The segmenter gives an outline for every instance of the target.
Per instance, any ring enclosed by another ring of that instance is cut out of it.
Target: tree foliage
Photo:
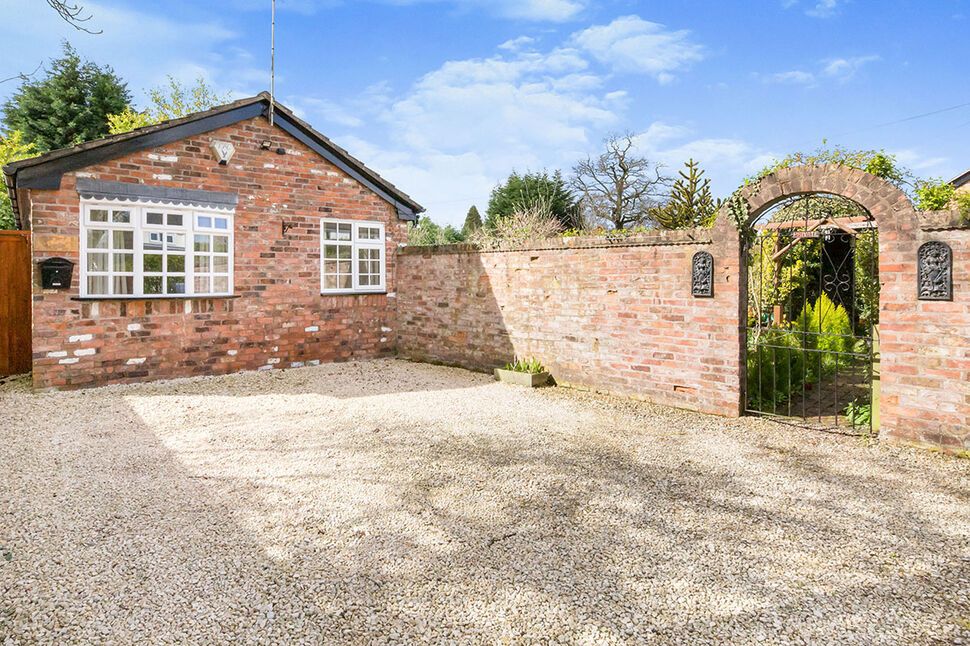
[[[472,236],[471,241],[486,248],[520,248],[550,238],[561,236],[564,230],[560,221],[550,215],[550,207],[544,200],[540,199],[527,208],[517,210],[507,216],[498,218],[494,227],[484,227]]]
[[[140,112],[127,105],[123,111],[108,116],[111,135],[127,132],[136,128],[152,125],[171,119],[206,110],[228,102],[231,98],[230,92],[221,96],[200,77],[194,86],[188,87],[169,75],[168,86],[160,86],[147,90],[151,104],[146,110]]]
[[[662,166],[636,154],[634,136],[628,133],[624,135],[612,135],[603,142],[605,150],[595,157],[589,157],[577,163],[573,169],[572,186],[581,196],[582,211],[587,223],[593,225],[607,223],[617,230],[650,222],[652,209],[658,205],[671,179],[662,174]]]
[[[108,115],[122,111],[128,106],[131,97],[126,85],[113,71],[110,66],[99,66],[89,61],[83,61],[69,43],[64,42],[62,57],[51,61],[44,78],[39,80],[25,79],[17,92],[3,105],[3,121],[5,132],[21,131],[23,142],[34,144],[37,153],[70,146],[107,135],[109,131]]]
[[[0,138],[0,167],[9,163],[31,156],[36,153],[33,143],[25,143],[19,131],[14,131],[4,138]],[[0,229],[16,229],[16,224],[8,192],[4,187],[0,192]]]
[[[548,211],[549,215],[559,222],[562,228],[576,227],[578,223],[578,209],[575,198],[564,180],[560,171],[557,170],[550,175],[547,171],[537,172],[529,172],[523,175],[513,172],[505,182],[495,187],[491,193],[484,226],[493,230],[501,218],[508,217],[514,213],[527,211],[540,204]]]
[[[483,224],[480,214],[476,206],[472,205],[467,214],[461,232],[463,237],[467,238],[473,234],[481,228]]]
[[[422,216],[417,224],[409,223],[408,228],[408,244],[417,246],[440,245],[460,243],[464,240],[463,234],[449,224],[443,227],[433,222],[428,216]]]
[[[916,200],[916,208],[920,210],[941,210],[949,208],[950,204],[954,197],[956,190],[954,186],[940,178],[935,178],[922,181],[918,181],[915,188]]]
[[[710,179],[703,177],[705,171],[700,169],[698,163],[691,158],[685,165],[686,169],[678,171],[679,177],[671,187],[670,195],[666,203],[652,210],[651,215],[661,228],[670,229],[684,229],[712,226],[717,216],[717,212],[721,204],[721,200],[714,200],[710,190]]]

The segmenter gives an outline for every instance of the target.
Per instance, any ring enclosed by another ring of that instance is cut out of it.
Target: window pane
[[[89,253],[87,256],[87,269],[90,271],[107,271],[108,267],[108,253]]]
[[[162,282],[163,280],[161,276],[150,276],[144,277],[143,284],[143,289],[145,294],[162,294]]]
[[[194,237],[194,247],[195,251],[200,252],[206,252],[210,251],[210,236],[206,235],[200,235],[196,234]]]
[[[172,251],[185,251],[185,234],[174,234],[170,233],[166,235],[167,250]]]
[[[103,295],[108,293],[109,280],[109,276],[88,276],[87,281],[87,290],[89,294]]]
[[[194,288],[196,294],[205,294],[210,293],[209,284],[210,286],[210,278],[207,276],[196,276],[194,280]]]
[[[132,250],[134,249],[134,235],[133,231],[113,231],[113,249]]]
[[[134,276],[116,276],[113,278],[114,294],[119,295],[124,295],[133,294],[134,280]]]
[[[229,267],[228,257],[224,256],[214,256],[212,260],[213,266],[213,272],[218,273],[228,273]]]
[[[358,235],[359,239],[364,240],[380,240],[380,229],[377,227],[359,227],[358,231]]]
[[[368,273],[368,269],[369,263],[365,261],[359,261],[358,266],[358,270],[361,274]]]
[[[182,226],[183,222],[183,215],[176,213],[168,213],[167,216],[167,224],[170,226]]]
[[[108,249],[108,232],[104,230],[89,230],[87,237],[87,248],[92,249]]]
[[[160,251],[163,247],[163,233],[159,232],[145,232],[144,235],[143,246],[145,250]]]
[[[341,289],[352,289],[352,276],[348,275],[344,276],[342,274],[339,278],[338,283]]]
[[[362,287],[365,286],[370,286],[371,284],[369,275],[361,275],[359,278],[359,282]]]
[[[229,280],[228,276],[213,276],[213,293],[228,293],[230,290],[229,284]]]
[[[337,265],[336,261],[330,260],[325,260],[324,263],[324,269],[323,267],[324,274],[336,274],[337,270]]]
[[[207,256],[195,256],[194,261],[194,266],[195,272],[200,273],[206,273],[210,272],[210,258]]]
[[[146,272],[161,272],[163,264],[162,255],[158,254],[145,254],[143,258],[143,270]]]
[[[166,283],[167,287],[166,292],[168,294],[185,294],[185,276],[169,276]]]
[[[89,212],[89,221],[94,222],[108,222],[108,213],[106,209],[91,209]]]
[[[126,253],[117,253],[113,255],[113,270],[116,272],[124,272],[129,273],[134,271],[134,254]]]
[[[227,218],[214,218],[214,228],[224,230],[228,229],[228,222]]]
[[[341,259],[351,259],[352,255],[352,247],[348,245],[343,246],[338,246],[338,253],[337,257]]]
[[[328,259],[335,259],[337,256],[337,245],[324,245],[324,257]]]
[[[169,255],[167,258],[167,271],[173,273],[183,273],[185,270],[185,256],[181,255]]]
[[[112,212],[112,222],[117,223],[131,223],[131,215],[130,211],[124,210],[116,210]]]
[[[338,223],[338,227],[337,232],[338,236],[338,240],[343,240],[348,241],[352,240],[352,224],[346,224]]]
[[[212,245],[213,243],[213,251],[219,253],[228,253],[228,236],[213,236]]]
[[[147,224],[154,225],[163,225],[163,214],[156,212],[150,212],[146,214],[146,220]]]
[[[339,261],[338,264],[338,274],[352,274],[352,262]]]
[[[337,289],[337,275],[329,274],[324,276],[324,289]]]
[[[199,227],[204,228],[212,228],[212,218],[209,216],[198,216],[197,221]]]

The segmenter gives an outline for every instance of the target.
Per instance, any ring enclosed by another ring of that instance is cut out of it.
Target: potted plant
[[[521,358],[517,357],[503,368],[496,368],[494,372],[497,380],[504,382],[531,387],[536,387],[544,385],[548,382],[550,374],[536,358]]]

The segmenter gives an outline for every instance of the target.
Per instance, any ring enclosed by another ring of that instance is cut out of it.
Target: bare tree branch
[[[662,165],[651,162],[645,158],[636,156],[634,148],[635,141],[632,132],[621,135],[612,135],[604,141],[605,151],[595,158],[588,157],[574,165],[571,184],[582,196],[581,204],[585,218],[589,223],[607,222],[617,229],[646,224],[650,221],[649,211],[665,193],[671,179],[662,174]]]
[[[6,78],[0,80],[0,84],[10,81],[15,80],[28,81],[32,77],[40,70],[43,65],[43,61],[29,74],[19,73],[13,76]]]
[[[86,27],[82,24],[90,20],[92,15],[83,15],[85,11],[83,6],[75,4],[69,4],[67,0],[46,0],[50,7],[54,9],[61,18],[76,29],[91,34],[102,34],[102,30],[95,31]]]

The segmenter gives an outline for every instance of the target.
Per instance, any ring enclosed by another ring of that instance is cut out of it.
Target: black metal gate
[[[858,204],[838,195],[812,194],[789,199],[767,211],[754,225],[754,240],[748,251],[747,361],[746,412],[828,428],[838,428],[868,434],[873,432],[873,331],[878,322],[878,233],[874,218]]]

